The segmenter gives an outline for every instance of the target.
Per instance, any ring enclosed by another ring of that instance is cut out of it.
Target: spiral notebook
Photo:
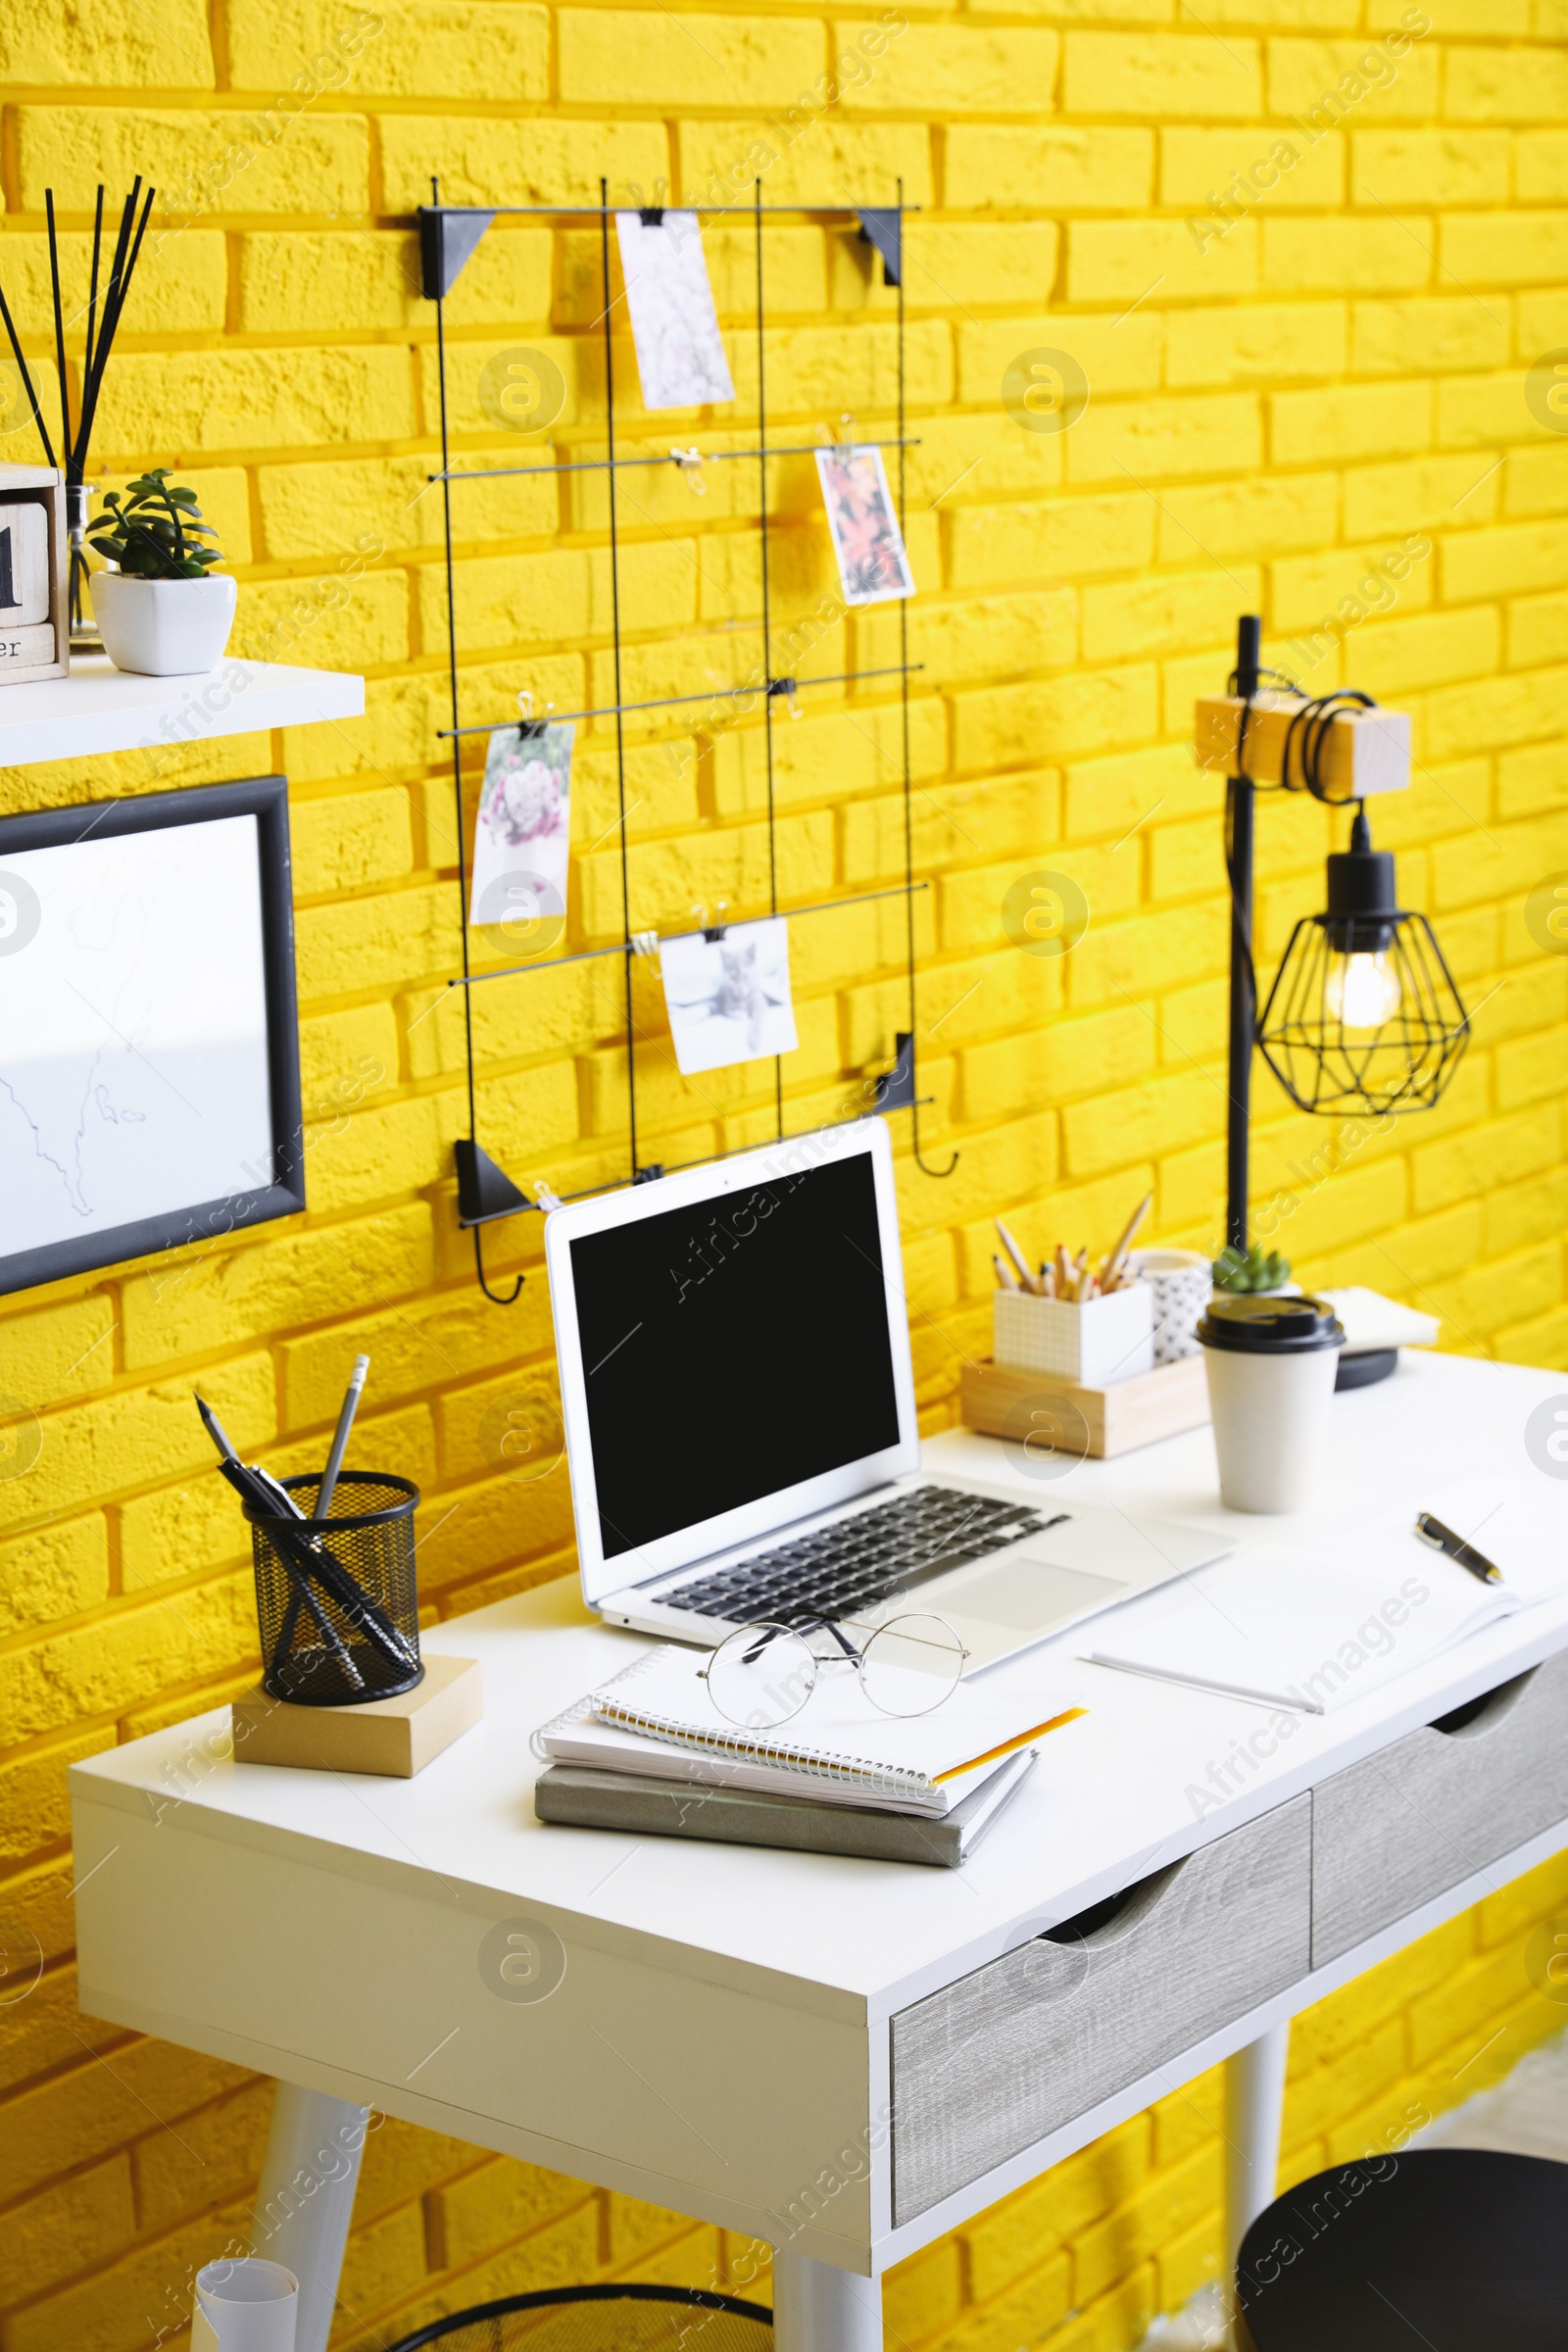
[[[536,1751],[551,1759],[703,1784],[800,1794],[805,1783],[813,1798],[944,1818],[1010,1755],[1085,1712],[1068,1694],[1036,1683],[1004,1690],[982,1683],[962,1685],[933,1712],[916,1717],[892,1717],[871,1706],[852,1670],[825,1673],[806,1704],[789,1722],[768,1731],[746,1730],[725,1720],[709,1695],[702,1653],[667,1644],[649,1651],[535,1735]]]

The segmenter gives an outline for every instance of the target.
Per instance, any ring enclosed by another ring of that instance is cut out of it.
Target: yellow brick
[[[1021,92],[1029,93],[1030,112],[1047,107],[1058,64],[1059,35],[1050,31],[913,24],[889,42],[864,79],[839,67],[845,108],[852,112],[890,109],[918,113],[989,113],[1015,109]],[[843,51],[863,48],[865,35],[881,29],[874,21],[842,23],[835,29],[835,46]]]
[[[1257,129],[1167,127],[1160,134],[1160,193],[1162,202],[1203,219],[1214,207],[1246,214],[1258,202],[1272,210],[1330,209],[1344,200],[1345,141],[1333,133],[1310,144],[1301,135]]]
[[[1156,2174],[1128,2201],[1088,2230],[1074,2244],[1074,2288],[1081,2301],[1100,2295],[1120,2280],[1136,2275],[1144,2262],[1167,2237],[1192,2226],[1199,2216],[1218,2205],[1221,2177],[1221,2149],[1215,2147],[1199,2151],[1183,2163]]]
[[[1277,377],[1307,378],[1337,375],[1345,368],[1348,324],[1343,305],[1315,304],[1179,313],[1168,319],[1166,380],[1171,386],[1265,383]]]
[[[1514,141],[1516,194],[1522,202],[1548,202],[1568,197],[1568,139],[1561,130],[1519,132]],[[1480,142],[1487,134],[1471,131],[1469,139]]]
[[[794,108],[759,122],[755,117],[684,122],[679,127],[679,187],[685,202],[750,203],[757,178],[761,177],[764,202],[820,201],[821,188],[830,186],[840,201],[884,204],[902,175],[906,203],[930,206],[934,195],[928,133],[923,125],[847,122],[840,109]]]
[[[1242,39],[1220,43],[1195,29],[1190,33],[1151,33],[1135,36],[1117,32],[1068,31],[1064,41],[1063,107],[1068,114],[1110,114],[1151,118],[1191,115],[1210,118],[1249,119],[1260,111],[1261,77],[1257,44]]]
[[[649,189],[671,170],[667,137],[662,125],[654,122],[487,119],[463,110],[448,116],[386,116],[379,124],[387,208],[404,213],[429,202],[431,174],[438,176],[442,201],[448,204],[545,203],[598,204],[601,173],[618,190],[634,180]]]
[[[1393,538],[1441,522],[1479,526],[1489,521],[1496,507],[1502,472],[1468,456],[1437,457],[1348,470],[1344,486],[1346,536],[1352,541],[1369,539],[1377,532]]]
[[[567,8],[559,14],[561,95],[569,102],[597,105],[733,106],[787,106],[821,72],[822,52],[819,30],[808,24],[716,15],[705,18],[701,40],[690,39],[676,21],[644,11],[585,11]]]
[[[1079,211],[1135,208],[1147,202],[1152,186],[1154,147],[1152,132],[1142,129],[1064,125],[1026,129],[990,124],[983,129],[956,125],[946,136],[946,189],[949,203],[967,211],[999,207]]]
[[[1131,2194],[1147,2176],[1149,2168],[1149,2123],[1139,2115],[1054,2168],[1048,2177],[1013,2194],[965,2228],[973,2291],[982,2302],[997,2294],[1022,2273],[1040,2263],[1063,2239],[1073,2237],[1091,2221]]]
[[[374,440],[406,435],[414,431],[413,386],[407,355],[394,349],[255,352],[230,350],[219,355],[118,352],[106,376],[94,435],[95,447],[132,460],[154,455],[161,462],[250,448]]]
[[[251,332],[331,329],[350,318],[370,326],[398,326],[423,322],[416,239],[348,229],[321,233],[257,233],[239,239],[240,326]],[[549,301],[546,279],[544,306],[534,302],[517,316],[538,317]]]
[[[133,316],[139,331],[169,335],[220,329],[224,322],[226,265],[223,238],[206,230],[186,234],[175,252],[157,252],[149,232],[134,283]],[[6,238],[6,285],[9,304],[21,334],[41,337],[52,332],[52,297],[48,242],[44,235],[21,234]],[[79,232],[60,235],[60,269],[66,301],[85,305],[91,277],[91,235]]]
[[[92,107],[76,108],[23,106],[15,110],[22,203],[29,212],[42,212],[46,186],[67,209],[91,211],[97,181],[126,192],[150,154],[169,154],[181,160],[158,175],[160,198],[137,273],[155,258],[176,270],[195,223],[209,214],[361,214],[368,211],[368,125],[358,116],[308,112],[271,113],[265,105],[253,114]],[[138,291],[127,306],[127,328],[140,312]]]
[[[1568,63],[1556,50],[1541,47],[1511,49],[1456,48],[1449,61],[1446,90],[1447,112],[1454,121],[1468,122],[1522,122],[1558,120],[1568,104]]]
[[[1399,2076],[1406,2056],[1405,2025],[1403,2015],[1395,2015],[1361,2035],[1332,2061],[1321,2064],[1297,2077],[1289,2086],[1282,2132],[1282,2148],[1292,2151],[1318,2138],[1338,2118],[1361,2106],[1393,2085]]]
[[[1117,392],[1146,392],[1159,377],[1162,337],[1158,314],[1140,312],[1130,318],[1062,317],[1042,329],[1037,320],[1016,319],[1008,322],[965,322],[958,331],[960,396],[966,400],[996,404],[1006,372],[1029,352],[1039,348],[1059,349],[1078,364],[1087,378],[1092,401]],[[1054,449],[1062,445],[1070,435],[1032,432],[1008,416],[1008,430],[1015,439]]]
[[[11,1313],[0,1318],[0,1361],[6,1386],[11,1393],[41,1406],[102,1388],[112,1379],[116,1364],[112,1338],[118,1321],[109,1298],[101,1295],[27,1314]]]
[[[1325,131],[1351,120],[1358,130],[1377,119],[1428,121],[1437,113],[1438,57],[1431,42],[1416,43],[1399,56],[1391,58],[1383,41],[1335,41],[1278,38],[1267,43],[1268,96],[1271,113],[1305,119],[1305,125]]]
[[[484,0],[397,0],[357,20],[352,11],[342,31],[335,12],[314,0],[282,0],[278,6],[237,8],[229,41],[230,65],[238,87],[287,89],[308,58],[325,86],[399,97],[481,98],[504,87],[514,99],[543,99],[549,95],[549,13],[545,8]]]
[[[1387,203],[1396,208],[1507,202],[1510,145],[1506,132],[1355,129],[1351,138],[1353,201],[1362,206]]]
[[[1561,594],[1524,600],[1508,607],[1507,659],[1509,667],[1528,667],[1551,660],[1562,648],[1564,623],[1568,620],[1568,596]]]
[[[134,2233],[135,2219],[128,2158],[122,2154],[30,2200],[8,2215],[8,2290],[17,2300],[28,2299],[79,2271],[107,2262]]]
[[[1340,612],[1345,599],[1357,600],[1364,611],[1422,610],[1433,599],[1433,560],[1396,539],[1386,544],[1339,549],[1323,555],[1288,559],[1271,566],[1271,616],[1276,629],[1309,630],[1338,615],[1354,622],[1354,614]],[[1399,564],[1406,566],[1403,577],[1396,576]]]
[[[102,1516],[95,1514],[55,1526],[41,1527],[0,1544],[0,1636],[24,1632],[28,1628],[83,1612],[108,1598],[110,1587],[108,1530]]]
[[[1244,610],[1257,603],[1259,582],[1255,573],[1237,577],[1212,570],[1161,576],[1144,581],[1087,587],[1083,605],[1083,655],[1086,662],[1106,662],[1118,654],[1133,658],[1182,650],[1196,642],[1224,642],[1240,598]]]
[[[1438,756],[1458,755],[1477,749],[1535,740],[1560,732],[1568,716],[1568,672],[1560,668],[1533,672],[1518,678],[1495,679],[1431,697],[1425,709],[1425,733],[1428,752]]]
[[[1446,540],[1441,554],[1445,596],[1464,600],[1559,585],[1568,580],[1568,523],[1547,522],[1487,530]]]
[[[1069,437],[1068,477],[1074,484],[1132,478],[1141,484],[1176,478],[1233,473],[1237,466],[1256,465],[1261,454],[1261,422],[1255,398],[1240,394],[1213,394],[1090,406]]]
[[[909,298],[923,306],[943,302],[957,305],[1016,305],[1021,288],[1049,289],[1054,279],[1059,231],[1054,221],[1035,221],[998,226],[954,225],[914,220],[906,231],[905,253]]]
[[[1158,513],[1160,562],[1191,563],[1196,551],[1206,551],[1218,560],[1275,554],[1283,549],[1322,545],[1325,511],[1332,513],[1338,487],[1333,474],[1320,473],[1272,480],[1266,476],[1161,490]]]
[[[962,695],[955,703],[955,745],[956,765],[969,770],[1104,750],[1143,739],[1152,731],[1155,682],[1152,667],[1146,664],[1096,672],[1081,672],[1050,685],[1001,687]]]
[[[1257,229],[1246,220],[1222,231],[1176,220],[1074,221],[1068,230],[1068,299],[1079,302],[1113,300],[1128,307],[1157,292],[1163,300],[1199,300],[1251,293],[1257,284]]]
[[[296,662],[318,667],[348,667],[402,660],[408,652],[408,575],[393,569],[336,570],[311,578],[245,583],[240,593],[232,645],[235,654],[259,660]]]
[[[17,0],[0,30],[0,75],[11,84],[122,88],[177,86],[212,89],[216,80],[206,17],[197,0],[173,0],[160,17],[148,19],[132,13],[108,21],[62,20],[40,0]]]
[[[991,1120],[1046,1102],[1061,1102],[1095,1094],[1103,1084],[1106,1069],[1115,1069],[1118,1085],[1130,1083],[1153,1066],[1157,1032],[1142,1011],[1126,1006],[1054,1023],[1049,1034],[1024,1039],[1008,1038],[973,1048],[963,1055],[963,1106],[966,1119]]]
[[[1470,283],[1488,286],[1556,283],[1568,272],[1568,211],[1514,213],[1505,239],[1497,238],[1495,214],[1445,214],[1442,223],[1441,256],[1445,270]]]
[[[1071,578],[1128,569],[1151,560],[1156,508],[1144,496],[1113,496],[1010,508],[957,512],[951,522],[951,580],[956,587],[1030,581],[1041,575]]]
[[[1403,383],[1365,383],[1317,393],[1277,393],[1269,402],[1269,437],[1277,464],[1299,466],[1325,457],[1379,457],[1421,447],[1432,438],[1432,400],[1422,387]]]
[[[1263,219],[1261,279],[1276,293],[1342,293],[1348,284],[1364,294],[1415,291],[1426,287],[1433,269],[1428,247],[1397,220],[1368,217],[1344,220]]]
[[[260,1330],[286,1319],[314,1320],[339,1310],[347,1293],[359,1306],[416,1291],[430,1278],[431,1250],[429,1210],[421,1203],[345,1228],[261,1230],[263,1237],[248,1246],[177,1252],[124,1285],[125,1361],[133,1369],[221,1347],[235,1331]],[[319,1147],[323,1156],[333,1150],[332,1138]]]
[[[1495,612],[1487,611],[1476,612],[1448,612],[1414,618],[1373,621],[1355,640],[1353,662],[1357,684],[1381,701],[1392,701],[1428,686],[1489,672],[1497,662],[1500,633]],[[1552,651],[1562,643],[1560,633],[1553,641]],[[1387,846],[1395,846],[1391,833]]]
[[[1355,372],[1367,374],[1408,374],[1414,371],[1499,367],[1507,358],[1508,332],[1504,321],[1475,301],[1446,299],[1359,304],[1354,308],[1351,352]]]
[[[1562,807],[1568,801],[1568,777],[1564,773],[1560,754],[1554,745],[1501,755],[1497,762],[1497,812],[1503,819]]]

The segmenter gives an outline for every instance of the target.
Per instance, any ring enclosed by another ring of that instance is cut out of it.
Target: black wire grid
[[[741,215],[754,220],[758,396],[756,448],[704,453],[703,463],[755,461],[759,467],[763,683],[630,703],[623,700],[616,476],[622,467],[678,465],[675,455],[616,457],[610,224],[614,212],[634,208],[655,224],[667,207],[612,206],[602,178],[600,206],[443,206],[432,178],[432,203],[419,211],[423,293],[436,308],[442,490],[446,570],[451,724],[439,734],[452,745],[463,973],[447,985],[464,990],[468,1136],[456,1144],[459,1222],[473,1231],[476,1279],[493,1303],[511,1304],[522,1288],[520,1275],[510,1295],[493,1292],[484,1276],[482,1226],[537,1208],[482,1150],[477,1135],[471,989],[478,985],[610,955],[623,958],[630,1184],[674,1171],[639,1156],[631,961],[638,949],[631,917],[627,842],[624,720],[628,714],[762,694],[770,914],[778,914],[773,731],[775,703],[808,688],[898,676],[901,696],[905,882],[785,910],[791,917],[829,911],[896,895],[905,898],[909,1027],[897,1033],[894,1068],[871,1081],[870,1113],[909,1109],[915,1161],[931,1177],[951,1175],[957,1154],[943,1169],[927,1165],[921,1151],[918,1096],[915,1077],[915,948],[913,896],[930,886],[913,876],[909,697],[907,599],[899,600],[900,661],[881,667],[802,679],[772,672],[767,464],[773,458],[814,453],[816,444],[770,445],[767,439],[763,217],[858,218],[863,236],[883,258],[885,281],[897,288],[897,436],[873,445],[897,450],[897,514],[904,534],[906,505],[906,333],[902,235],[906,204],[883,208],[842,205],[761,205],[760,182],[751,206],[689,207],[707,217]],[[608,486],[614,703],[550,719],[614,718],[623,938],[615,944],[476,973],[470,969],[462,760],[464,739],[494,732],[497,722],[462,722],[454,582],[453,485],[473,479],[602,471]],[[494,218],[517,216],[599,220],[606,400],[606,456],[540,466],[454,470],[450,456],[444,302],[460,271]],[[774,1108],[777,1139],[785,1137],[781,1059],[774,1057]],[[719,1152],[677,1164],[696,1167],[731,1155]]]

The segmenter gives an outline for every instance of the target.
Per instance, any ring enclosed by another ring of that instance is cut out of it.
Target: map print
[[[6,1249],[18,1252],[255,1189],[274,1178],[257,818],[248,814],[8,854],[0,861],[0,1187]]]

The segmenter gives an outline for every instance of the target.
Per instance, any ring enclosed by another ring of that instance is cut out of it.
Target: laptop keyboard
[[[765,1620],[793,1626],[843,1618],[948,1571],[971,1563],[1053,1525],[1067,1514],[1045,1515],[1027,1505],[925,1486],[885,1503],[659,1595],[665,1603],[740,1624]]]

